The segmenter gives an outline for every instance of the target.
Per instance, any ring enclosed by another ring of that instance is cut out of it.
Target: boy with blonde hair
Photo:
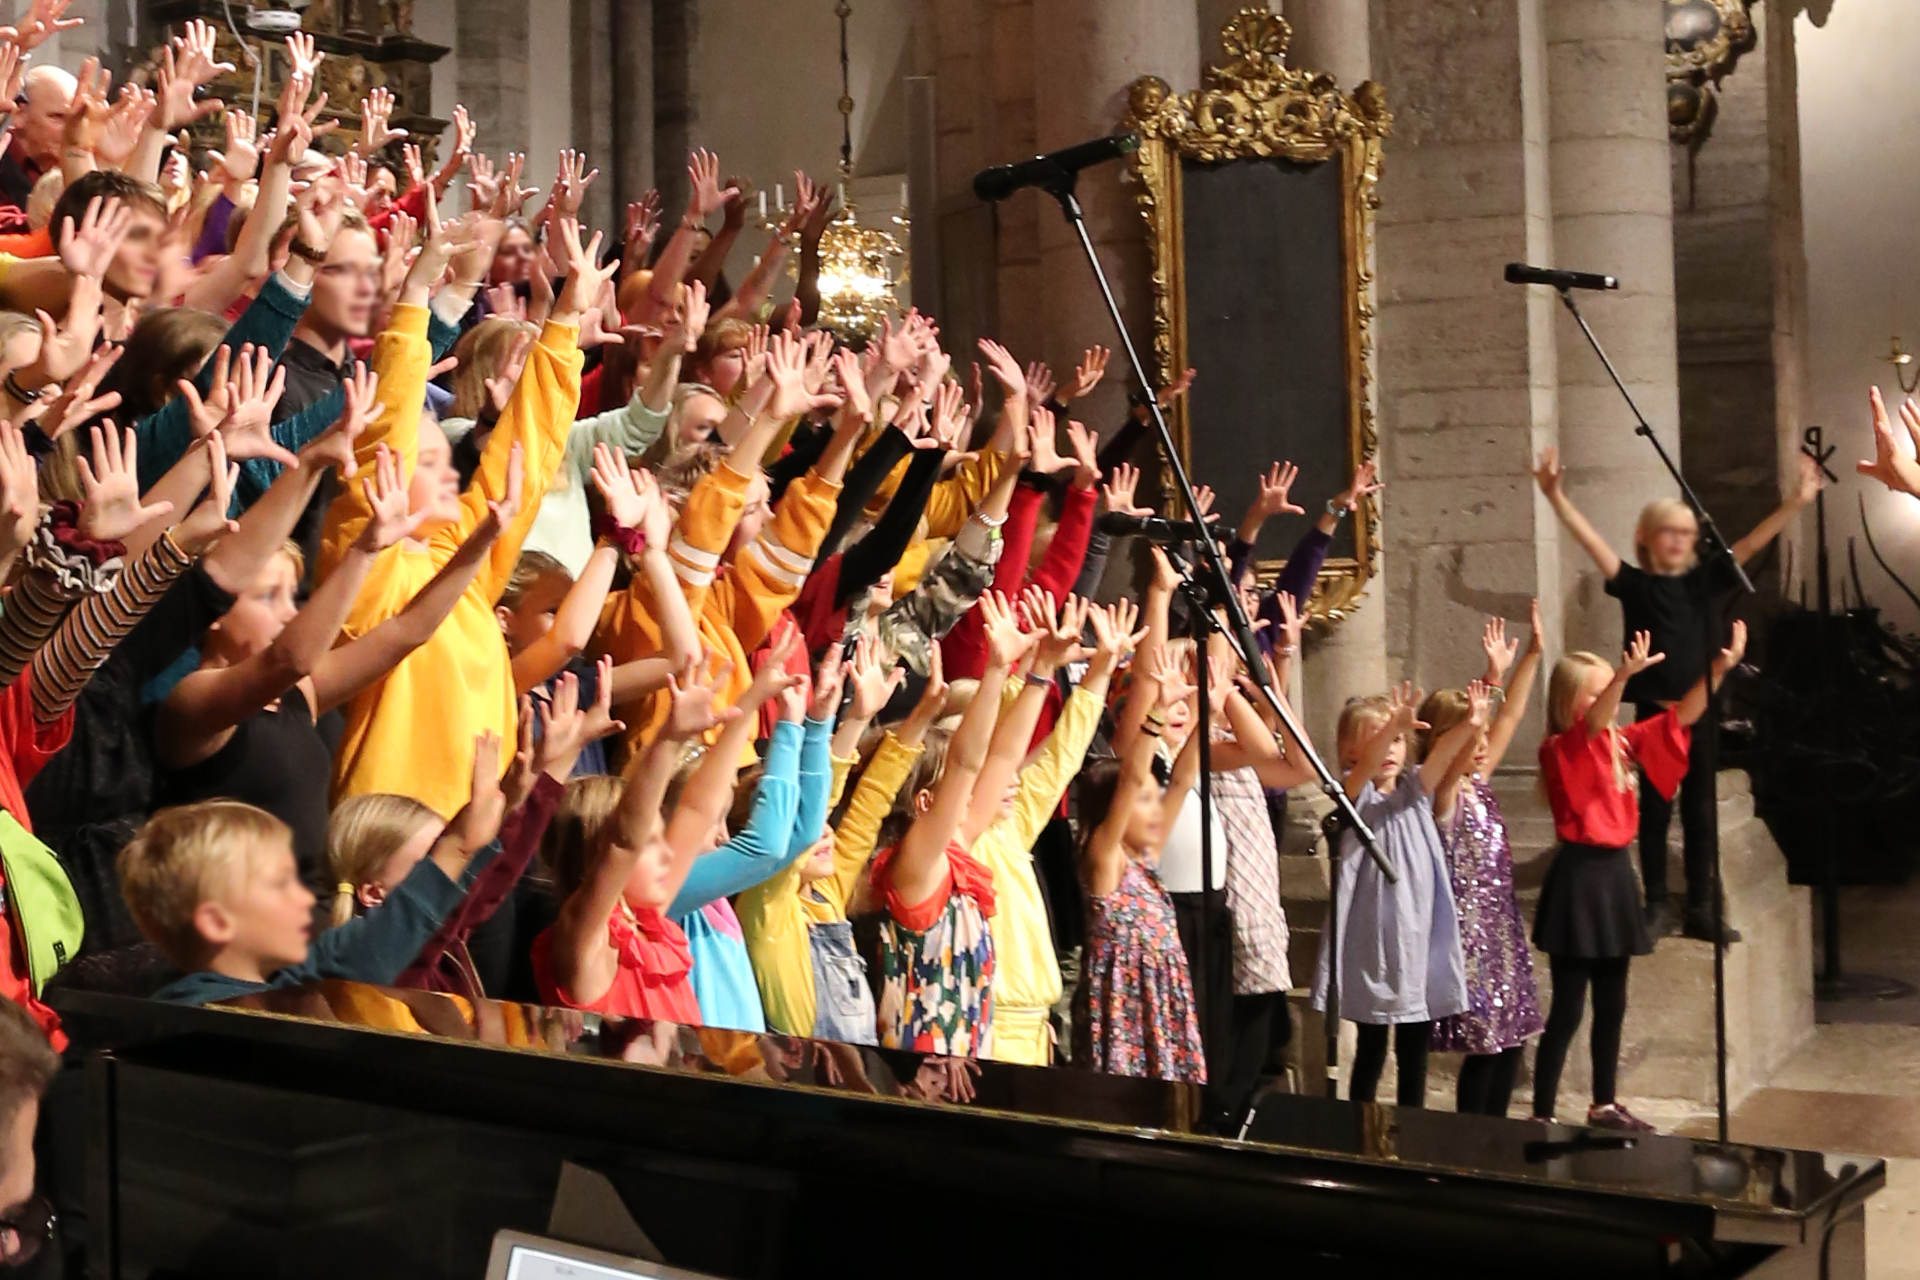
[[[298,877],[289,828],[276,817],[250,805],[221,800],[167,809],[154,815],[119,857],[121,891],[139,928],[184,974],[154,995],[171,1003],[204,1004],[244,994],[331,978],[391,985],[426,945],[498,846],[494,841],[506,806],[500,787],[499,738],[484,733],[476,744],[472,795],[432,848],[378,909],[312,939],[315,898]]]

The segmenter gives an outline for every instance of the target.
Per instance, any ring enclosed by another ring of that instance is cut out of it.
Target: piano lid
[[[1356,1186],[1389,1169],[1434,1189],[1465,1178],[1480,1189],[1630,1198],[1638,1215],[1661,1203],[1682,1216],[1711,1213],[1715,1238],[1780,1243],[1805,1238],[1805,1227],[1883,1186],[1885,1165],[1875,1158],[1792,1151],[1669,1135],[1622,1135],[1564,1126],[1279,1094],[1263,1097],[1242,1141],[1200,1134],[1201,1088],[1065,1068],[1034,1068],[668,1023],[332,981],[242,997],[204,1010],[86,992],[61,992],[55,1001],[77,1043],[156,1063],[242,1079],[268,1071],[338,1081],[342,1056],[377,1072],[382,1098],[430,1110],[510,1104],[516,1116],[558,1118],[567,1098],[618,1097],[630,1115],[647,1099],[666,1099],[675,1080],[728,1090],[724,1105],[750,1112],[780,1105],[850,1104],[1043,1126],[1052,1141],[1132,1144],[1136,1158],[1190,1162],[1259,1162],[1329,1187]],[[525,1104],[534,1089],[545,1112]]]

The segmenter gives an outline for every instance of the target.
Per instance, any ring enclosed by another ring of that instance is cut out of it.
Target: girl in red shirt
[[[1661,795],[1671,798],[1687,772],[1690,727],[1707,709],[1708,678],[1700,679],[1680,702],[1649,718],[1621,728],[1614,723],[1628,680],[1665,658],[1651,651],[1650,633],[1639,631],[1617,670],[1595,654],[1580,651],[1563,657],[1552,672],[1548,697],[1549,735],[1540,747],[1541,774],[1559,841],[1541,891],[1533,939],[1549,958],[1553,998],[1535,1063],[1534,1117],[1551,1120],[1566,1053],[1583,1017],[1587,986],[1594,991],[1594,1023],[1591,1035],[1593,1102],[1586,1119],[1590,1126],[1639,1130],[1652,1129],[1616,1101],[1615,1088],[1631,957],[1652,952],[1629,854],[1639,821],[1636,767]],[[1735,621],[1731,643],[1714,662],[1710,678],[1714,686],[1741,660],[1746,640],[1745,623]]]

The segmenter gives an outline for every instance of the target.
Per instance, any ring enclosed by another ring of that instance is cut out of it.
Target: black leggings
[[[1456,1098],[1456,1111],[1463,1114],[1479,1114],[1504,1117],[1507,1113],[1523,1052],[1523,1046],[1515,1046],[1494,1054],[1470,1054],[1465,1057],[1459,1074]]]
[[[1697,738],[1690,746],[1688,766],[1678,797],[1683,836],[1686,908],[1697,915],[1711,911],[1712,831],[1717,794],[1715,767]],[[1644,897],[1649,906],[1668,900],[1668,833],[1675,802],[1660,794],[1642,774],[1639,785],[1639,846]],[[1636,721],[1649,718],[1665,709],[1657,704],[1636,705]]]
[[[1421,1108],[1425,1106],[1428,1047],[1432,1025],[1430,1021],[1392,1025],[1357,1023],[1358,1042],[1350,1078],[1349,1098],[1353,1101],[1374,1101],[1386,1058],[1390,1030],[1397,1064],[1397,1104],[1402,1107]]]
[[[1569,1047],[1584,1016],[1587,986],[1592,986],[1594,1015],[1590,1038],[1594,1105],[1601,1106],[1615,1102],[1616,1081],[1627,998],[1630,957],[1591,959],[1549,956],[1552,991],[1551,1005],[1536,1057],[1533,1113],[1537,1118],[1552,1119],[1560,1078]]]

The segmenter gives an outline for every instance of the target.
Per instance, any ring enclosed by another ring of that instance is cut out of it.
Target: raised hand
[[[703,148],[690,152],[687,169],[690,189],[688,215],[700,222],[724,206],[729,197],[738,193],[738,187],[722,188],[720,184],[720,166],[717,156]]]
[[[991,339],[983,338],[978,341],[979,350],[987,359],[988,370],[999,383],[1007,397],[1019,396],[1024,399],[1026,392],[1025,376],[1018,362],[1006,348]]]
[[[376,87],[361,102],[362,130],[360,138],[354,145],[354,149],[364,156],[380,150],[393,141],[402,140],[409,136],[408,130],[391,128],[389,122],[395,107],[395,100],[391,91],[384,87]]]
[[[1737,619],[1732,623],[1730,643],[1716,656],[1714,667],[1716,676],[1723,676],[1740,664],[1746,649],[1748,638],[1748,629],[1745,621]]]
[[[123,168],[130,160],[149,121],[157,109],[158,101],[155,94],[142,86],[129,84],[123,86],[118,99],[103,119],[96,120],[95,153],[101,164]],[[188,148],[181,147],[175,155],[184,155]]]
[[[88,362],[101,326],[102,283],[98,276],[82,275],[72,278],[67,315],[63,323],[57,325],[47,311],[35,310],[41,333],[40,368],[51,381],[61,382],[80,371]]]
[[[1519,641],[1517,637],[1509,641],[1507,637],[1506,622],[1504,618],[1490,617],[1483,630],[1482,646],[1488,660],[1486,682],[1496,686],[1502,685],[1518,653]]]
[[[683,354],[693,353],[705,331],[711,312],[707,289],[703,282],[695,280],[688,283],[680,313],[668,326],[662,341],[678,340]]]
[[[1912,413],[1912,401],[1903,402],[1900,417],[1906,440],[1904,444],[1896,437],[1883,400],[1877,386],[1869,391],[1876,455],[1873,460],[1863,460],[1857,463],[1859,473],[1872,476],[1894,492],[1920,496],[1920,430],[1920,414]]]
[[[1468,722],[1476,727],[1485,727],[1489,721],[1491,702],[1489,684],[1479,680],[1470,681],[1467,688],[1468,702]]]
[[[208,450],[211,480],[206,496],[170,533],[178,547],[192,557],[201,555],[222,537],[238,528],[237,522],[228,518],[234,488],[238,481],[239,469],[238,464],[230,464],[222,435],[216,433],[206,438],[204,447]]]
[[[1180,396],[1186,393],[1195,378],[1197,370],[1187,367],[1174,381],[1158,391],[1156,399],[1163,412]]]
[[[224,151],[209,151],[209,158],[220,168],[223,178],[232,183],[243,183],[252,179],[258,170],[261,154],[257,134],[257,124],[253,116],[243,111],[228,111],[224,118],[226,139]]]
[[[1299,468],[1290,462],[1277,462],[1272,464],[1268,473],[1259,478],[1259,491],[1253,507],[1263,520],[1283,513],[1304,513],[1304,509],[1290,501],[1289,492],[1299,473]]]
[[[807,677],[788,671],[788,663],[799,649],[801,640],[798,628],[790,626],[770,644],[767,657],[756,673],[748,689],[740,701],[740,706],[749,709],[756,708],[770,699],[805,682]]]
[[[0,560],[10,559],[24,549],[32,539],[38,524],[40,508],[37,464],[27,449],[20,429],[10,422],[0,420]]]
[[[304,79],[311,83],[317,80],[317,72],[326,55],[322,52],[317,51],[312,33],[297,32],[286,37],[285,44],[290,64],[292,77]]]
[[[352,372],[343,381],[344,409],[332,424],[301,451],[301,465],[336,466],[343,480],[353,478],[357,471],[355,448],[356,441],[377,412],[378,375],[363,362],[355,362]]]
[[[510,450],[504,499],[487,501],[488,511],[486,526],[497,537],[520,513],[523,498],[525,465],[523,445],[516,441]]]
[[[1425,696],[1410,680],[1389,691],[1389,718],[1380,732],[1394,734],[1424,729],[1430,726],[1417,718],[1417,709]]]
[[[1032,410],[1032,459],[1029,465],[1034,472],[1049,474],[1077,465],[1073,457],[1064,457],[1057,451],[1056,420],[1052,411],[1035,404]]]
[[[832,364],[838,391],[844,397],[843,410],[862,423],[870,422],[873,417],[873,407],[861,368],[859,356],[851,350],[842,348],[833,355]]]
[[[1090,612],[1094,607],[1091,601],[1070,595],[1057,607],[1051,593],[1029,586],[1023,594],[1022,604],[1038,633],[1036,664],[1057,667],[1084,658],[1087,654],[1080,644],[1080,637]]]
[[[1162,547],[1155,545],[1150,548],[1155,567],[1154,578],[1150,588],[1154,591],[1163,594],[1171,594],[1180,584],[1182,576],[1172,563],[1170,558]]]
[[[1148,629],[1133,630],[1139,619],[1139,607],[1131,600],[1123,599],[1111,605],[1090,607],[1085,618],[1094,632],[1096,656],[1113,665],[1135,652],[1148,633]]]
[[[847,713],[847,719],[869,721],[884,709],[907,674],[905,666],[883,664],[871,638],[863,634],[857,640],[850,670],[846,678],[852,683],[852,696]]]
[[[83,503],[77,522],[82,535],[92,541],[121,541],[150,522],[172,513],[173,504],[165,501],[149,506],[141,504],[137,470],[137,434],[129,429],[123,440],[121,433],[110,420],[91,429],[92,461],[77,455],[75,461],[83,492]]]
[[[620,528],[646,532],[656,508],[665,505],[651,472],[629,467],[627,460],[603,441],[594,446],[591,480],[601,495],[609,515]],[[648,547],[658,545],[649,536]]]
[[[33,0],[26,15],[16,27],[0,27],[0,38],[17,47],[22,53],[30,52],[55,34],[85,25],[82,18],[63,19],[62,17],[74,0]]]
[[[719,708],[716,703],[733,668],[732,660],[722,660],[707,679],[701,679],[697,669],[669,676],[668,686],[671,703],[669,715],[661,730],[661,737],[669,741],[688,742],[743,714],[739,705]],[[703,667],[712,656],[710,650],[699,665]]]
[[[117,362],[125,348],[109,343],[97,347],[80,373],[68,381],[59,395],[46,405],[44,414],[38,419],[42,432],[51,440],[57,441],[69,431],[103,413],[119,406],[122,398],[117,390],[96,398],[93,394],[106,374]]]
[[[1298,652],[1302,639],[1307,616],[1299,609],[1292,592],[1278,591],[1277,597],[1282,619],[1282,641],[1281,652],[1289,654]]]
[[[215,29],[200,18],[187,22],[184,34],[161,48],[161,64],[156,73],[155,83],[158,100],[159,127],[168,133],[222,109],[225,105],[218,99],[195,100],[196,91],[222,74],[234,70],[233,64],[217,61],[215,55]]]
[[[1026,367],[1025,382],[1029,403],[1035,405],[1045,404],[1053,395],[1057,385],[1049,366],[1044,361],[1030,361]]]
[[[1078,491],[1092,487],[1102,477],[1098,462],[1098,440],[1092,431],[1080,422],[1070,420],[1067,424],[1067,433],[1073,460],[1077,465],[1071,486]]]
[[[1187,666],[1170,646],[1162,645],[1155,649],[1147,660],[1147,677],[1156,683],[1156,706],[1162,711],[1184,702],[1198,690],[1187,678]]]
[[[70,216],[63,220],[58,239],[59,256],[69,272],[77,276],[103,277],[112,264],[133,221],[133,212],[118,197],[94,198],[89,201],[77,229]]]
[[[1551,501],[1561,495],[1565,473],[1557,448],[1548,447],[1539,454],[1533,473],[1540,491]]]
[[[1061,404],[1067,404],[1090,393],[1103,378],[1110,359],[1110,350],[1104,346],[1097,345],[1086,349],[1069,382],[1060,387],[1056,393]]]
[[[456,254],[473,246],[478,239],[478,228],[473,220],[456,218],[442,221],[439,215],[438,200],[430,183],[423,190],[427,216],[421,225],[425,233],[425,239],[410,271],[411,278],[430,287],[438,281]]]
[[[573,220],[578,218],[587,188],[599,175],[597,167],[588,173],[585,154],[569,148],[559,152],[557,170],[552,196],[554,217],[558,219]]]
[[[1544,629],[1541,616],[1539,601],[1536,597],[1530,601],[1530,630],[1528,642],[1528,651],[1536,654],[1544,652]]]
[[[616,260],[603,267],[598,265],[602,236],[596,231],[586,246],[581,244],[579,224],[569,216],[557,220],[560,235],[561,265],[567,273],[566,282],[555,302],[550,320],[561,323],[572,322],[583,312],[593,305],[602,288],[620,272],[620,263]]]
[[[774,391],[766,411],[777,419],[797,418],[813,410],[838,407],[840,398],[823,388],[820,392],[810,392],[806,385],[807,356],[803,341],[783,332],[769,335],[767,356],[767,375],[773,383]]]
[[[996,590],[981,595],[976,607],[981,610],[990,657],[998,667],[1010,670],[1019,664],[1033,648],[1039,639],[1039,632],[1023,632],[1017,619],[1005,596]]]
[[[842,645],[832,644],[827,649],[815,671],[810,698],[806,710],[807,717],[817,721],[832,722],[840,706],[847,671]]]
[[[409,512],[408,482],[400,457],[383,443],[377,446],[373,477],[362,478],[362,488],[371,516],[356,540],[356,546],[365,553],[376,554],[412,535],[426,519],[429,511]]]
[[[629,202],[625,212],[623,247],[623,261],[629,270],[637,269],[642,263],[657,237],[660,227],[661,199],[657,189],[650,189],[637,201]]]
[[[219,428],[229,454],[234,459],[272,456],[284,463],[291,457],[273,441],[271,435],[272,415],[284,390],[286,373],[284,366],[276,368],[271,350],[264,346],[251,349],[244,347],[234,369],[225,414]]]
[[[1140,477],[1140,471],[1130,463],[1119,463],[1113,470],[1101,490],[1101,502],[1104,510],[1124,515],[1142,516],[1151,515],[1151,509],[1136,504],[1135,495]]]
[[[1623,656],[1620,671],[1621,676],[1630,677],[1665,660],[1665,654],[1653,652],[1651,648],[1651,636],[1649,631],[1637,631]]]

